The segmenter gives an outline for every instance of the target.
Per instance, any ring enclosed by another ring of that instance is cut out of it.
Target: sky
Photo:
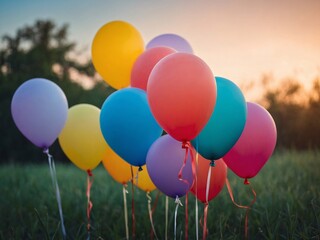
[[[27,25],[32,25],[37,19],[52,19],[59,27],[65,23],[69,23],[69,39],[76,42],[79,50],[84,50],[85,58],[91,58],[90,47],[95,34],[101,26],[111,21],[118,20],[127,21],[137,28],[142,35],[146,45],[153,38],[161,34],[174,33],[183,37],[190,43],[196,55],[203,59],[210,67],[215,76],[220,76],[230,79],[243,88],[250,85],[259,83],[263,75],[270,74],[276,79],[291,77],[299,79],[307,88],[311,86],[311,82],[316,76],[320,76],[320,0],[199,0],[158,0],[97,0],[93,1],[85,0],[0,0],[0,36],[5,34],[14,35],[17,29]]]

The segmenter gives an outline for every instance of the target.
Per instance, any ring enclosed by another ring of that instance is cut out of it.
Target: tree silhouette
[[[0,162],[13,161],[26,161],[26,159],[41,159],[40,151],[24,138],[15,126],[12,119],[10,110],[11,100],[16,89],[25,81],[35,77],[46,78],[54,82],[60,86],[66,95],[70,106],[81,103],[89,103],[97,106],[100,108],[103,102],[113,89],[107,86],[103,81],[99,81],[94,77],[95,71],[91,62],[87,62],[83,64],[76,60],[70,58],[69,54],[75,51],[76,43],[68,41],[68,24],[58,28],[53,21],[47,20],[38,20],[31,26],[26,26],[17,30],[15,36],[6,35],[2,37],[4,44],[4,48],[0,49],[0,117],[1,121],[0,130],[1,134],[0,145],[0,153],[1,157]],[[86,91],[82,86],[71,79],[71,72],[76,72],[78,77],[90,77],[94,83],[94,87]],[[58,155],[60,159],[64,157],[56,142],[51,150]]]
[[[300,83],[294,79],[288,79],[282,82],[274,89],[267,88],[264,94],[263,101],[265,104],[267,109],[273,117],[277,126],[278,138],[277,142],[278,147],[285,148],[312,149],[320,147],[320,126],[319,122],[320,116],[320,79],[316,78],[310,93],[309,94],[304,91]]]

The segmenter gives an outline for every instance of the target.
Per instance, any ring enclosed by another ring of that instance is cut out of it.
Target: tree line
[[[70,107],[76,104],[83,103],[92,104],[100,108],[107,96],[114,91],[97,77],[91,61],[82,63],[69,56],[76,51],[76,43],[68,40],[68,25],[58,26],[50,20],[38,20],[33,25],[19,28],[14,36],[2,35],[3,46],[0,50],[0,131],[1,135],[0,144],[0,163],[15,162],[41,162],[46,158],[40,150],[23,137],[14,124],[10,110],[11,100],[16,89],[26,80],[37,77],[46,78],[58,84],[65,93]],[[271,114],[276,122],[278,134],[278,148],[286,148],[307,149],[320,147],[320,76],[314,80],[311,92],[304,97],[305,101],[296,101],[304,94],[298,81],[293,80],[287,81],[276,88],[266,88],[261,102]],[[50,150],[56,158],[62,161],[68,161],[56,141]],[[76,74],[77,78],[84,78],[91,79],[93,87],[87,89],[73,79],[72,74]]]
[[[69,56],[76,50],[76,43],[68,41],[68,25],[58,26],[53,22],[48,20],[38,20],[31,26],[26,26],[17,30],[15,36],[6,35],[2,36],[3,46],[0,50],[0,122],[1,141],[0,148],[0,162],[22,162],[26,161],[39,162],[44,161],[44,156],[38,148],[25,139],[16,127],[11,116],[11,100],[16,89],[25,81],[32,78],[47,78],[59,85],[66,95],[70,107],[76,104],[83,103],[87,103],[92,104],[100,108],[103,102],[110,93],[115,91],[97,78],[91,61],[81,63]],[[86,90],[82,85],[72,79],[72,74],[76,74],[77,78],[90,78],[94,87]],[[54,156],[58,159],[66,160],[57,140],[50,149]]]
[[[306,90],[297,79],[291,78],[286,79],[280,82],[276,87],[270,88],[266,85],[265,93],[263,94],[262,103],[270,113],[274,119],[277,127],[277,132],[278,136],[277,143],[277,148],[311,149],[320,149],[320,76],[313,78],[311,90],[307,91]],[[271,76],[266,82],[273,80]]]

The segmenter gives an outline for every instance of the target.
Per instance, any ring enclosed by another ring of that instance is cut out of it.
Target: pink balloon
[[[276,144],[277,134],[275,122],[267,110],[257,104],[248,102],[247,107],[248,113],[246,123],[243,131],[239,139],[229,152],[223,157],[223,159],[229,168],[240,177],[245,178],[253,178],[260,171],[272,154]]]
[[[149,76],[153,68],[160,60],[168,55],[177,52],[173,49],[168,47],[156,47],[147,50],[140,55],[135,62],[132,69],[131,74],[131,86],[134,87],[139,88],[146,91],[147,87],[147,84]]]
[[[147,87],[147,95],[151,110],[155,118],[165,131],[178,141],[189,141],[195,138],[205,126],[209,119],[213,111],[216,100],[216,81],[208,65],[198,57],[194,55],[186,53],[173,53],[160,61],[153,69],[150,75]]]

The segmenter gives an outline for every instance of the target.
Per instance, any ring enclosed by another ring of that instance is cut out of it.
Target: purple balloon
[[[178,35],[174,34],[163,34],[154,38],[147,44],[146,49],[149,49],[155,47],[163,46],[170,47],[174,49],[179,52],[189,53],[193,54],[193,50],[191,46],[185,39]]]
[[[15,92],[11,104],[11,112],[15,123],[17,127],[25,137],[38,147],[44,148],[45,149],[52,145],[57,138],[66,123],[68,112],[68,103],[65,95],[58,85],[49,80],[41,78],[34,78],[23,83]]]
[[[186,165],[183,170],[182,175],[182,180],[179,180],[178,175],[183,163],[185,156],[185,149],[182,148],[182,143],[174,139],[169,135],[164,135],[156,140],[150,148],[147,155],[146,164],[149,175],[152,181],[159,190],[168,196],[174,198],[184,196],[188,192],[192,185],[193,181],[191,158],[190,153],[189,153]]]

